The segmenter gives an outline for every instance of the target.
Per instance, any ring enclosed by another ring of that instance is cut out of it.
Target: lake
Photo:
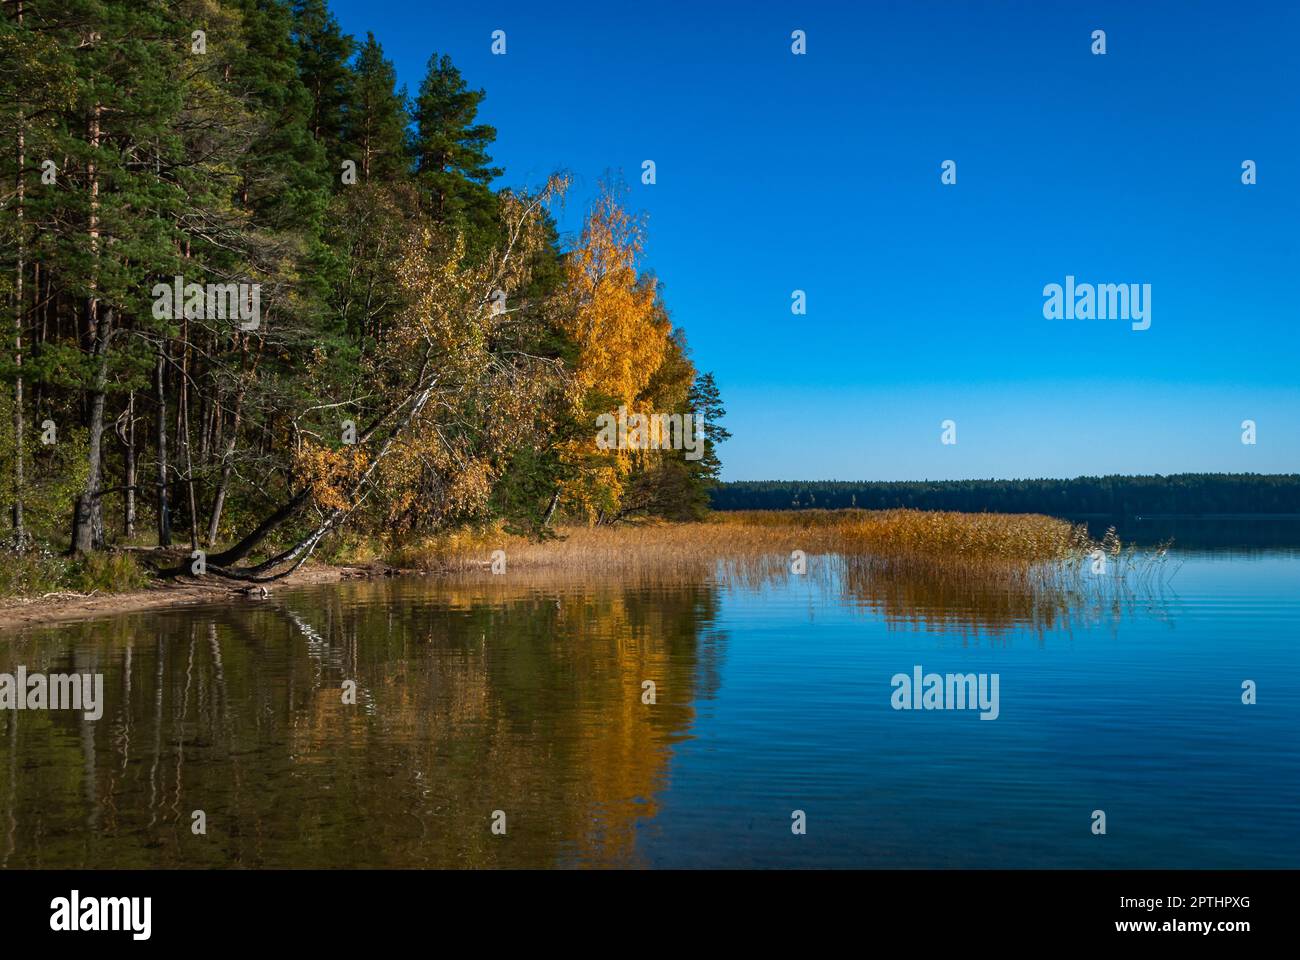
[[[1274,545],[1176,550],[1150,581],[1049,599],[855,572],[836,557],[809,557],[807,575],[742,575],[731,569],[691,581],[666,575],[558,581],[514,572],[449,580],[400,579],[276,590],[268,600],[174,608],[0,635],[0,672],[102,673],[105,704],[97,722],[73,711],[0,711],[0,867],[1128,867],[1169,868],[1300,867],[1300,548]],[[996,720],[969,709],[894,709],[894,676],[923,673],[998,676]],[[1257,703],[1243,704],[1243,682],[1255,682]],[[1094,834],[1095,811],[1104,811],[1105,835]]]

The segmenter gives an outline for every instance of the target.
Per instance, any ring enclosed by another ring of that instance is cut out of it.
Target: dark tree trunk
[[[197,551],[199,547],[197,504],[194,484],[193,463],[191,448],[189,398],[189,346],[188,341],[189,327],[187,318],[182,328],[182,357],[181,362],[179,411],[181,422],[179,428],[178,442],[183,444],[185,456],[186,476],[190,515],[189,520],[191,549]]]
[[[12,514],[16,545],[20,551],[25,546],[24,493],[24,433],[22,359],[22,325],[24,310],[24,272],[25,268],[24,197],[25,132],[21,110],[18,115],[17,150],[16,211],[17,231],[16,244],[17,250],[15,288],[14,341],[16,374],[13,395],[13,423],[15,452],[14,471],[14,493]],[[19,0],[16,11],[20,32],[23,24],[23,2]],[[39,286],[34,292],[39,296]]]
[[[550,525],[558,505],[560,497],[560,491],[556,490],[552,497],[544,514],[542,521],[542,526],[546,527]]]
[[[134,537],[136,514],[135,494],[136,480],[136,458],[134,404],[134,391],[131,391],[128,398],[125,427],[123,433],[125,452],[125,483],[126,487],[124,504],[123,533],[124,539],[129,540]]]
[[[155,371],[154,384],[157,409],[156,432],[157,456],[157,529],[159,546],[166,547],[171,546],[171,530],[168,500],[168,477],[165,380],[166,345],[164,340],[159,342]]]
[[[112,335],[114,312],[112,308],[106,308],[102,319],[93,324],[96,366],[92,390],[89,399],[88,473],[86,482],[76,504],[72,537],[71,552],[75,554],[87,554],[103,543],[102,522],[99,493],[102,468],[102,446],[106,392],[109,341]]]

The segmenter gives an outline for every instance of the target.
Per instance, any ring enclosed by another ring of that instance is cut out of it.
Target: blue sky
[[[506,185],[535,185],[560,168],[576,177],[560,226],[573,232],[602,175],[622,172],[651,229],[645,264],[660,276],[674,321],[686,328],[697,366],[718,376],[734,437],[722,450],[725,479],[930,479],[1204,471],[1300,472],[1300,239],[1300,57],[1300,6],[1215,3],[724,2],[415,4],[405,0],[332,0],[342,27],[358,37],[371,29],[413,93],[431,52],[449,53],[471,85],[488,91],[480,116],[499,129],[494,155]],[[1044,320],[1043,287],[1069,275],[1081,282],[1152,284],[1151,328],[1134,332],[1124,320]],[[807,292],[807,316],[790,314],[794,289]],[[941,185],[940,164],[957,161],[957,185]],[[805,30],[808,54],[792,56],[790,33]],[[941,420],[957,423],[957,444],[941,445]],[[1244,419],[1257,421],[1258,444],[1240,443]],[[491,33],[506,30],[507,55],[491,55]],[[1241,184],[1242,161],[1257,162],[1258,184]],[[1106,30],[1107,55],[1090,53],[1094,29]],[[657,184],[639,183],[644,159],[657,163]]]

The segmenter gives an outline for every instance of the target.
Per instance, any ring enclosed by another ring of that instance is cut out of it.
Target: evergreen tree
[[[717,452],[717,446],[731,437],[730,432],[720,424],[726,413],[713,372],[708,372],[698,376],[692,385],[687,403],[692,412],[701,416],[704,429],[704,451],[702,457],[694,463],[694,473],[696,480],[705,491],[713,488],[720,480],[721,462]]]
[[[357,164],[359,178],[367,182],[373,179],[391,183],[407,172],[409,165],[406,149],[406,129],[410,120],[406,105],[406,92],[396,90],[396,73],[392,63],[384,57],[382,48],[370,32],[358,51],[352,70],[351,93],[343,119],[343,139],[347,156]]]
[[[292,11],[280,0],[234,0],[242,15],[241,43],[242,55],[232,63],[229,79],[249,102],[250,125],[242,130],[250,144],[239,162],[240,178],[239,192],[240,204],[276,230],[312,230],[318,228],[330,184],[338,180],[327,167],[325,152],[312,135],[313,99],[299,75],[294,41]]]
[[[488,185],[504,171],[492,165],[488,150],[496,137],[496,128],[476,122],[479,107],[485,95],[483,90],[470,90],[449,56],[433,54],[415,102],[414,118],[417,126],[412,145],[418,180],[434,219],[465,232],[472,253],[479,254],[496,239],[496,200]]]
[[[308,126],[312,135],[325,151],[332,181],[338,184],[343,151],[345,108],[352,96],[351,86],[353,77],[348,65],[354,46],[354,38],[342,32],[336,19],[329,11],[324,0],[293,0],[293,37],[297,51],[299,78],[310,96],[311,104]]]

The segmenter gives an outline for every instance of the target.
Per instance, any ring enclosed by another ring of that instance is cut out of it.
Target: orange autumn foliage
[[[346,510],[352,506],[353,493],[359,480],[369,463],[365,450],[352,446],[333,449],[305,440],[295,453],[295,469],[300,479],[310,487],[312,501],[322,508]]]
[[[566,261],[566,288],[570,302],[561,326],[578,347],[578,357],[572,373],[576,389],[575,408],[579,421],[594,425],[596,416],[622,404],[632,411],[638,410],[638,399],[668,355],[671,324],[658,302],[658,285],[653,277],[638,273],[638,261],[644,246],[644,222],[627,211],[614,191],[607,187],[589,212],[579,242]],[[566,445],[563,456],[570,465],[579,468],[564,490],[565,501],[589,514],[616,508],[631,463],[626,451],[594,452],[594,441],[580,440]]]

